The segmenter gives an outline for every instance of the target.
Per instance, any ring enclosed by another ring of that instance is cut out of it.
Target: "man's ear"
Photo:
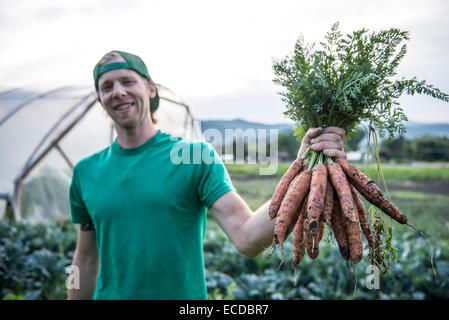
[[[98,102],[101,106],[104,111],[106,111],[106,110],[98,94],[97,96],[97,100]]]
[[[147,84],[149,88],[150,92],[150,98],[154,98],[156,95],[156,84],[154,82],[147,80]]]

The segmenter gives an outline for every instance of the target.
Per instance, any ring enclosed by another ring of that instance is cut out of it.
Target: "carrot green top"
[[[112,145],[97,153],[78,162],[74,169],[70,192],[71,214],[72,222],[78,224],[93,223],[96,231],[96,239],[100,257],[100,267],[94,299],[207,299],[207,295],[203,259],[203,243],[205,234],[207,209],[222,195],[231,190],[235,190],[226,169],[214,150],[208,143],[187,141],[158,131],[156,135],[140,146],[133,148],[123,148],[115,141]]]

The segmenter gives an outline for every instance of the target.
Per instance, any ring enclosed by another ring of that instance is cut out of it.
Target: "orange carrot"
[[[282,201],[275,224],[274,235],[275,243],[281,244],[281,249],[283,243],[293,228],[298,216],[298,210],[309,190],[312,172],[308,170],[305,170],[295,179]]]
[[[353,196],[359,215],[359,219],[362,230],[368,242],[368,244],[370,248],[374,248],[374,241],[372,237],[371,232],[368,221],[368,213],[363,203],[359,197],[355,189],[351,184],[351,189]]]
[[[346,221],[347,223],[347,230],[349,246],[349,250],[351,261],[354,263],[358,263],[362,259],[363,251],[362,238],[360,228],[360,223],[358,222]]]
[[[270,203],[269,210],[269,215],[271,219],[275,218],[281,205],[283,199],[287,191],[289,186],[293,180],[301,170],[303,166],[303,159],[297,158],[290,166],[284,174],[278,184],[274,192]]]
[[[344,215],[349,221],[354,222],[358,222],[358,215],[351,191],[349,183],[344,172],[338,163],[334,162],[328,165],[329,175],[331,179],[333,185],[338,195],[339,201]]]
[[[310,190],[307,205],[307,210],[306,231],[311,234],[312,238],[317,235],[319,222],[322,211],[323,211],[327,185],[327,167],[322,163],[315,166],[313,171],[310,186]]]
[[[337,192],[343,216],[343,222],[346,226],[347,236],[349,248],[349,255],[353,263],[357,263],[361,260],[363,251],[362,241],[360,229],[360,226],[357,209],[353,198],[349,182],[348,182],[344,172],[338,163],[332,162],[328,167],[330,176],[334,187]]]
[[[374,181],[373,181],[357,168],[344,158],[339,158],[335,160],[339,164],[346,174],[347,177],[350,182],[363,196],[366,200],[380,209],[386,214],[398,222],[402,224],[407,224],[407,220],[406,216],[402,214],[398,208],[384,197],[381,191],[375,183]]]
[[[329,176],[328,179],[326,193],[324,204],[324,208],[322,214],[323,219],[326,224],[330,225],[331,223],[331,215],[333,207],[334,188],[331,182]]]
[[[304,255],[305,251],[305,245],[303,235],[304,225],[306,206],[307,196],[304,201],[297,221],[294,227],[293,248],[293,263],[296,272],[296,267],[298,266],[302,259]]]
[[[341,208],[336,196],[334,194],[334,203],[332,212],[331,217],[331,225],[333,233],[339,247],[339,250],[342,256],[345,260],[349,260],[349,246],[348,235],[346,229],[346,225],[344,222],[344,218],[342,213]]]

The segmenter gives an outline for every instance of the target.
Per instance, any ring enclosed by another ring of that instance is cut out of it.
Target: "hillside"
[[[233,120],[201,120],[201,128],[202,132],[208,129],[216,129],[220,131],[223,136],[226,129],[233,129],[231,130],[241,129],[244,131],[248,129],[252,129],[256,131],[256,133],[258,129],[267,129],[265,130],[274,129],[278,129],[280,132],[288,130],[293,129],[293,125],[287,124],[267,124],[254,122],[250,122],[242,119],[237,119]]]
[[[244,131],[248,129],[253,129],[256,133],[258,129],[276,129],[280,132],[293,129],[294,125],[286,124],[266,124],[255,122],[250,122],[242,119],[228,120],[211,120],[203,119],[201,122],[201,128],[202,132],[211,128],[219,130],[224,137],[225,129],[229,129],[233,130],[240,129]],[[449,123],[437,123],[433,124],[413,122],[409,122],[406,124],[407,132],[404,136],[408,139],[413,139],[421,136],[428,135],[449,137]]]
[[[439,123],[431,124],[412,122],[406,124],[407,130],[407,134],[404,136],[408,139],[412,139],[426,135],[426,134],[435,136],[444,137],[449,137],[449,123]]]

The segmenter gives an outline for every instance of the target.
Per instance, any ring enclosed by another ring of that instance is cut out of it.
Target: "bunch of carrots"
[[[281,94],[287,108],[285,115],[296,122],[295,134],[300,141],[309,128],[341,127],[350,136],[362,122],[369,123],[370,136],[377,137],[376,129],[382,137],[387,131],[392,138],[395,133],[406,133],[404,122],[408,120],[397,100],[403,94],[424,94],[449,103],[449,95],[417,78],[395,80],[397,66],[407,52],[405,41],[409,40],[409,33],[395,28],[373,32],[363,29],[343,36],[336,22],[325,36],[326,42],[320,42],[320,48],[305,43],[301,35],[296,42],[293,54],[274,62],[273,69],[276,77],[273,81],[285,89]],[[373,181],[345,159],[332,159],[309,149],[302,157],[294,161],[281,179],[273,195],[269,210],[270,217],[275,220],[274,248],[283,244],[289,234],[293,231],[293,262],[296,270],[306,251],[311,259],[319,255],[319,246],[326,224],[331,227],[343,259],[357,263],[362,259],[362,231],[374,253],[379,251],[378,234],[375,229],[372,235],[368,221],[368,214],[361,200],[361,196],[399,223],[410,225],[398,208],[385,198],[379,188]]]
[[[315,152],[310,157],[310,163],[305,161],[310,152],[310,148],[302,157],[295,160],[282,177],[275,190],[269,208],[270,219],[276,219],[274,235],[274,242],[281,247],[289,234],[293,231],[293,263],[296,270],[306,251],[310,258],[315,259],[319,253],[319,244],[323,236],[325,223],[329,226],[333,232],[341,254],[344,259],[357,263],[362,259],[362,231],[369,245],[374,250],[374,243],[368,221],[368,214],[360,198],[359,194],[363,196],[366,200],[380,209],[386,214],[401,224],[407,224],[407,219],[396,206],[385,198],[377,185],[361,171],[344,158],[331,159]]]

